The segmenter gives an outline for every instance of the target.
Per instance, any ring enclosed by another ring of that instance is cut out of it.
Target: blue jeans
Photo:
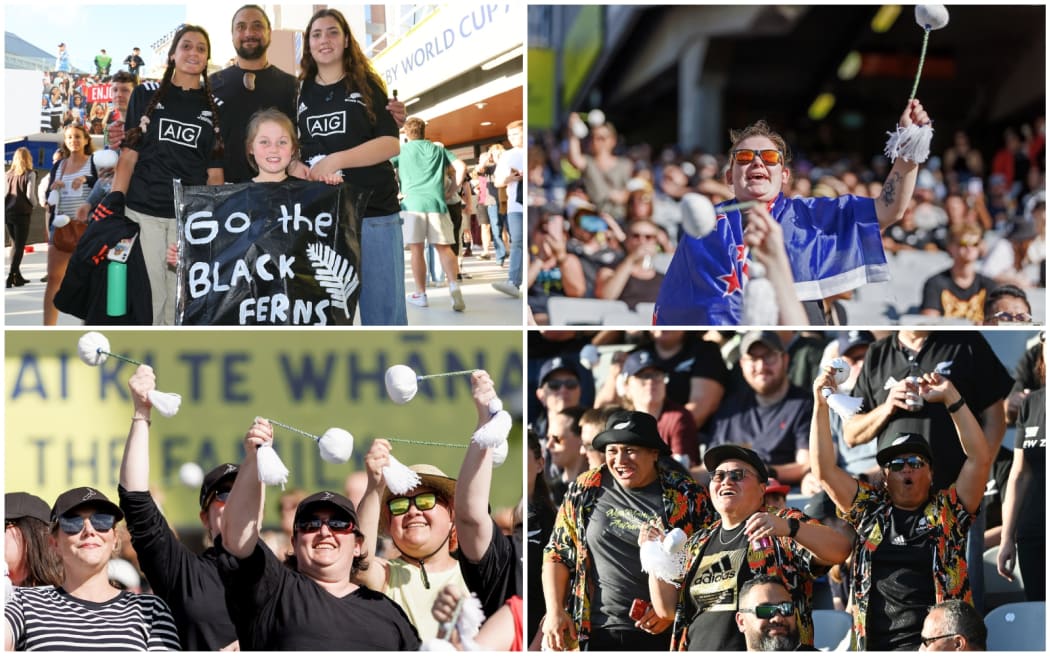
[[[360,269],[361,290],[358,305],[362,325],[407,325],[407,317],[404,280],[405,276],[404,249],[400,212],[384,216],[363,218],[360,245],[361,258]]]
[[[507,214],[508,226],[508,230],[511,239],[510,252],[510,259],[508,277],[509,282],[516,287],[520,287],[522,282],[523,262],[523,246],[524,212],[511,212]]]
[[[502,223],[506,222],[506,215],[500,215],[498,211],[499,205],[490,205],[486,207],[488,214],[490,224],[496,259],[501,262],[507,255],[507,249],[502,238]]]

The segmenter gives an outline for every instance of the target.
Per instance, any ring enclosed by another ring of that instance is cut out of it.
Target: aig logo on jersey
[[[309,117],[308,120],[308,128],[311,136],[322,136],[345,133],[346,121],[346,112],[343,110],[337,112]]]
[[[167,118],[162,118],[160,122],[159,131],[159,137],[161,141],[166,141],[180,145],[195,148],[202,129],[199,125],[184,123]]]

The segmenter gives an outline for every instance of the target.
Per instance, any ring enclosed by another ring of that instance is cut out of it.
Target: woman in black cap
[[[200,519],[210,545],[199,555],[181,542],[171,529],[150,493],[149,433],[151,420],[151,405],[148,395],[156,386],[156,378],[150,365],[140,365],[128,382],[134,406],[129,432],[121,465],[118,492],[119,503],[126,515],[128,530],[142,570],[153,591],[168,603],[177,622],[182,648],[189,651],[209,651],[236,647],[236,633],[223,599],[223,585],[218,572],[217,562],[219,551],[210,544],[220,533],[225,502],[237,473],[237,465],[227,463],[215,467],[205,476],[200,492]]]
[[[114,587],[109,581],[108,564],[119,544],[114,527],[123,517],[122,511],[95,488],[80,487],[66,491],[58,497],[51,511],[51,542],[62,563],[63,579],[61,586],[17,588],[4,609],[6,622],[5,645],[6,650],[64,650],[163,651],[180,649],[179,639],[170,610],[163,600],[153,595],[131,593]]]
[[[219,558],[220,570],[226,589],[226,602],[237,631],[241,650],[277,650],[413,651],[420,646],[418,635],[402,609],[385,595],[354,584],[350,578],[367,566],[367,554],[362,551],[363,538],[353,503],[339,493],[324,491],[308,496],[299,505],[295,515],[291,554],[282,564],[258,536],[265,489],[260,481],[256,453],[260,446],[273,444],[272,426],[264,419],[256,419],[244,440],[245,457],[227,502],[220,545],[228,552]]]
[[[60,585],[62,581],[62,566],[49,544],[50,509],[45,501],[34,495],[23,492],[6,493],[4,508],[5,530],[4,546],[7,571],[11,583],[16,586],[31,587],[49,585]]]
[[[852,553],[850,604],[853,620],[850,650],[916,650],[920,647],[922,623],[930,606],[952,598],[973,603],[967,574],[966,533],[980,506],[991,464],[990,447],[977,420],[952,381],[936,373],[924,374],[917,389],[925,403],[943,403],[951,418],[966,457],[956,480],[947,489],[933,490],[933,458],[927,438],[916,434],[882,434],[876,459],[883,472],[883,485],[879,488],[855,479],[837,465],[830,429],[829,410],[821,389],[835,387],[830,366],[814,382],[815,407],[809,436],[812,469],[844,518],[859,534]]]
[[[611,415],[604,431],[593,440],[594,448],[605,453],[605,464],[583,474],[571,484],[560,508],[553,533],[544,553],[542,573],[546,612],[541,628],[546,646],[554,650],[569,650],[578,647],[593,650],[667,650],[670,644],[670,619],[661,619],[652,610],[646,576],[641,571],[638,546],[638,533],[653,521],[668,529],[678,527],[688,534],[715,519],[707,493],[689,477],[658,464],[658,458],[671,452],[659,435],[654,416],[642,412],[624,411]]]

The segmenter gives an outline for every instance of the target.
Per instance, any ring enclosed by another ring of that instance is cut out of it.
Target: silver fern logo
[[[331,300],[334,307],[343,310],[346,318],[350,319],[350,300],[354,292],[359,287],[359,280],[354,267],[349,260],[343,257],[333,249],[320,243],[312,243],[307,248],[307,256],[314,270],[316,280],[326,292]]]

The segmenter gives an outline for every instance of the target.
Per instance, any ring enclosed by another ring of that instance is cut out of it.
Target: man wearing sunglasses
[[[183,649],[194,651],[211,651],[237,646],[237,635],[223,599],[224,588],[218,572],[219,550],[210,543],[221,533],[221,524],[228,494],[238,473],[236,464],[222,464],[210,470],[204,478],[199,494],[200,518],[209,547],[198,554],[179,540],[160,511],[150,491],[149,435],[152,409],[148,394],[156,388],[155,374],[149,365],[140,365],[128,382],[134,408],[119,475],[118,498],[127,520],[128,530],[142,570],[153,591],[168,603],[176,620]]]
[[[766,575],[760,575],[748,581],[740,588],[739,608],[735,616],[737,628],[744,636],[748,651],[817,651],[814,647],[800,644],[795,605],[790,594],[779,579]]]
[[[241,650],[280,651],[413,651],[420,646],[418,634],[400,606],[382,594],[356,584],[353,577],[370,565],[354,504],[343,495],[330,491],[317,492],[303,499],[294,515],[291,553],[283,564],[259,537],[265,487],[259,479],[257,449],[272,445],[273,434],[270,422],[257,417],[244,439],[245,457],[227,501],[219,545],[227,551],[219,557],[219,568],[226,590],[225,599],[237,632]]]
[[[781,192],[790,179],[789,153],[785,140],[762,120],[740,131],[731,131],[730,165],[725,178],[736,195],[725,206],[751,201],[759,203],[753,207],[719,212],[714,231],[702,237],[684,236],[668,269],[656,309],[657,322],[664,325],[741,324],[743,309],[743,288],[748,277],[747,234],[774,220],[781,227],[796,291],[812,324],[824,324],[831,307],[823,300],[869,283],[888,280],[888,271],[880,232],[902,218],[915,186],[919,163],[898,157],[877,200],[850,195],[837,198],[789,198]],[[931,121],[919,100],[911,100],[900,116],[898,126],[925,125]]]
[[[958,600],[948,600],[932,607],[923,624],[920,651],[986,651],[988,631],[982,616],[972,605]]]
[[[580,372],[575,362],[562,356],[558,356],[545,361],[540,369],[537,386],[535,394],[543,409],[543,413],[532,422],[531,427],[541,439],[545,439],[548,430],[555,422],[555,417],[565,409],[580,406],[583,391]]]
[[[120,546],[115,525],[124,517],[120,508],[94,487],[78,487],[62,493],[51,508],[50,543],[61,562],[63,574],[61,586],[16,587],[4,607],[5,623],[4,637],[6,650],[30,651],[55,649],[97,651],[176,651],[180,649],[179,639],[171,612],[163,600],[155,595],[130,593],[111,585],[108,570],[109,562]]]
[[[775,576],[789,592],[797,608],[798,628],[801,644],[813,644],[812,600],[814,580],[830,566],[843,561],[849,553],[850,541],[845,535],[810,518],[793,508],[779,510],[766,506],[764,498],[769,472],[755,451],[738,445],[724,444],[708,449],[704,455],[704,463],[711,476],[707,492],[719,517],[692,535],[685,545],[687,559],[680,587],[650,575],[649,588],[655,611],[661,618],[678,620],[674,646],[690,650],[719,651],[745,650],[745,639],[737,627],[736,611],[744,605],[740,591],[747,581],[763,574]],[[663,530],[651,526],[638,542],[663,538]]]
[[[934,372],[919,378],[917,391],[926,405],[944,405],[966,458],[954,480],[939,488],[934,477],[934,451],[925,437],[914,433],[882,434],[876,459],[883,471],[884,484],[880,489],[857,479],[838,466],[830,429],[829,410],[821,389],[834,386],[832,369],[828,366],[812,385],[816,407],[811,424],[810,443],[812,471],[846,520],[859,534],[852,553],[850,602],[853,618],[850,650],[916,650],[923,641],[921,629],[928,607],[952,598],[973,604],[966,552],[967,532],[981,504],[992,461],[992,448],[966,400],[950,379]],[[936,449],[938,464],[944,449]]]

